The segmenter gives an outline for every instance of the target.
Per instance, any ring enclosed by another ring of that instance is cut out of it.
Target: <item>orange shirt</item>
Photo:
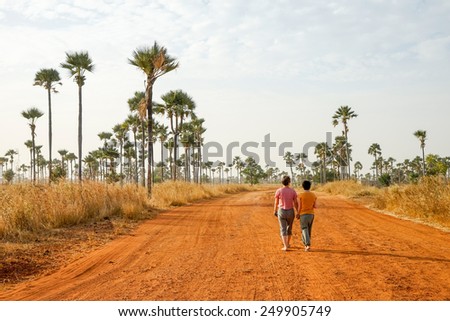
[[[305,191],[299,195],[299,203],[300,209],[299,214],[314,214],[314,210],[315,204],[317,198],[315,194],[313,192]]]

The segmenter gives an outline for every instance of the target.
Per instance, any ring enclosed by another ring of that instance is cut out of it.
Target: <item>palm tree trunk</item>
[[[346,128],[345,132],[345,136],[346,150],[346,154],[348,170],[348,175],[349,175],[347,179],[350,179],[351,175],[350,160],[349,150],[348,141],[348,131]]]
[[[198,152],[198,183],[201,184],[202,182],[202,158],[201,147],[201,143],[199,143]]]
[[[49,183],[51,183],[52,179],[52,118],[51,99],[51,88],[49,88],[48,91],[48,107],[49,127],[48,131],[49,137]]]
[[[136,130],[133,130],[134,146],[135,163],[134,180],[137,186],[138,182],[138,154],[137,143]]]
[[[141,184],[144,188],[145,186],[145,137],[145,132],[146,126],[144,121],[143,120],[141,121],[142,133],[141,154],[142,159],[141,162]]]
[[[152,99],[153,93],[152,89],[153,83],[152,79],[148,78],[147,81],[146,100],[146,104],[148,120],[148,144],[147,167],[148,165],[147,172],[147,192],[150,197],[152,190],[152,183],[153,174],[152,176],[153,144],[153,118]]]
[[[294,173],[293,172],[292,163],[290,163],[290,168],[292,179],[293,185],[295,185]]]
[[[79,164],[78,169],[78,179],[81,184],[82,180],[82,86],[79,85],[79,105],[78,126],[78,160]]]
[[[33,184],[37,183],[36,182],[36,165],[35,167],[36,161],[36,156],[35,139],[35,130],[36,129],[32,128],[32,166],[31,170],[32,172],[32,176]]]
[[[425,154],[423,146],[422,148],[422,164],[423,162],[422,166],[423,164],[422,169],[423,175],[424,177],[426,172],[425,161]]]
[[[120,144],[120,151],[119,158],[120,166],[119,164],[120,178],[120,185],[123,185],[123,153],[123,140]]]
[[[174,135],[174,155],[173,166],[172,177],[173,181],[176,181],[177,179],[177,167],[178,147],[178,134],[177,131]]]
[[[161,182],[165,181],[164,180],[164,165],[165,167],[164,158],[164,143],[165,142],[161,141]]]
[[[375,167],[376,179],[378,179],[378,163],[377,158],[375,153],[375,164],[374,162]]]
[[[30,180],[31,182],[33,178],[32,174],[33,162],[33,148],[31,148],[30,151]]]

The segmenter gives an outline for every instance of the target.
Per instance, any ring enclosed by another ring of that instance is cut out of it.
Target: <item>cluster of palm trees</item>
[[[161,96],[162,103],[152,102],[152,116],[151,123],[145,116],[147,111],[146,104],[146,94],[142,92],[136,92],[133,97],[128,100],[129,114],[125,120],[115,125],[110,132],[102,132],[97,135],[103,143],[97,150],[90,152],[84,161],[87,167],[87,175],[92,179],[133,182],[145,186],[147,185],[145,166],[151,166],[149,171],[147,167],[147,176],[150,172],[150,184],[170,179],[175,180],[182,179],[199,183],[202,179],[201,170],[201,148],[205,131],[203,118],[199,118],[195,112],[196,105],[192,97],[182,90],[172,90]],[[160,162],[155,164],[154,144],[159,141],[160,145]],[[152,136],[148,136],[148,129],[152,125]],[[184,149],[184,155],[179,155],[180,148]],[[150,141],[150,146],[152,153],[148,153],[148,145]],[[162,118],[160,122],[157,117]]]
[[[155,42],[153,46],[140,48],[134,51],[128,62],[143,71],[146,76],[146,90],[144,96],[139,103],[139,114],[142,127],[145,123],[145,127],[147,137],[154,137],[153,104],[152,100],[153,92],[153,86],[158,78],[167,73],[177,68],[178,64],[175,59],[169,56],[166,49]],[[78,87],[78,160],[83,160],[83,137],[82,133],[83,125],[83,116],[82,89],[86,81],[86,72],[94,72],[94,65],[87,51],[79,51],[81,52],[66,53],[66,60],[60,64],[60,67],[69,71],[69,77],[73,78]],[[34,85],[42,86],[47,92],[48,97],[49,151],[48,162],[49,178],[52,182],[54,173],[53,169],[52,140],[52,112],[51,93],[57,93],[56,86],[61,85],[59,72],[55,69],[41,69],[36,73]],[[31,139],[30,150],[31,160],[30,164],[32,181],[36,181],[37,147],[35,143],[35,136],[36,122],[38,118],[42,117],[44,113],[35,107],[22,112],[23,117],[29,120],[29,124],[31,131]],[[152,182],[153,139],[147,139],[147,157],[148,163],[147,184],[150,193]],[[180,129],[183,125],[182,121],[178,124],[179,118],[178,109],[175,113],[177,117],[175,139],[179,137]],[[83,167],[79,163],[77,167],[78,171],[77,178],[79,182],[82,182],[83,176]],[[174,105],[178,103],[177,101],[168,101],[165,103]],[[1,167],[3,173],[3,166],[6,161],[2,158]],[[124,137],[120,138],[120,134],[118,132],[119,142],[123,141]],[[13,153],[7,153],[7,156],[13,157]],[[10,171],[13,171],[12,160]],[[125,129],[121,131],[125,135]],[[144,153],[140,156],[144,159]],[[120,133],[120,128],[116,130]],[[177,93],[179,99],[180,93]]]
[[[78,156],[66,150],[59,150],[60,159],[52,157],[52,97],[61,81],[58,71],[54,69],[41,69],[35,74],[34,85],[43,87],[46,91],[48,99],[48,162],[41,152],[42,145],[37,145],[35,140],[37,120],[45,114],[34,106],[20,113],[28,122],[32,138],[24,143],[30,151],[30,166],[21,165],[18,169],[24,174],[30,168],[30,178],[33,182],[48,177],[49,182],[62,177],[68,177],[81,183],[84,176],[93,179],[117,182],[133,182],[147,187],[150,195],[154,183],[158,181],[182,179],[198,183],[205,181],[222,183],[227,182],[241,182],[244,176],[245,181],[253,183],[262,179],[271,182],[289,173],[295,182],[307,178],[324,183],[330,180],[364,178],[371,181],[397,182],[408,182],[424,175],[448,175],[450,160],[436,155],[425,156],[425,144],[428,133],[424,130],[418,130],[413,134],[419,139],[422,156],[396,164],[396,159],[382,157],[380,144],[374,143],[370,146],[367,153],[375,158],[369,173],[364,177],[361,173],[363,167],[360,161],[355,161],[352,174],[352,147],[348,139],[350,120],[359,116],[348,106],[340,106],[332,117],[332,126],[343,125],[342,135],[336,137],[331,147],[326,141],[315,145],[314,155],[318,158],[309,169],[305,164],[306,154],[286,152],[284,159],[290,172],[268,167],[264,171],[251,157],[243,160],[237,155],[230,164],[218,161],[214,163],[202,161],[203,134],[206,130],[204,126],[205,119],[198,117],[195,111],[196,105],[192,97],[182,90],[172,90],[160,96],[161,102],[153,102],[153,88],[158,78],[178,68],[179,63],[167,53],[166,49],[155,42],[153,46],[139,48],[132,53],[129,63],[145,74],[145,92],[137,92],[128,100],[129,114],[125,120],[115,125],[110,132],[102,132],[97,135],[103,144],[98,149],[83,155],[83,145],[82,124],[83,118],[82,89],[86,81],[86,72],[94,72],[94,65],[88,53],[83,51],[70,53],[66,53],[66,60],[59,66],[67,71],[78,87]],[[10,149],[0,160],[0,168],[3,178],[10,182],[14,176],[14,162],[17,151]],[[154,145],[158,140],[160,144],[160,162],[155,164],[155,156]],[[232,174],[236,169],[236,177]],[[180,150],[185,151],[180,156]]]
[[[317,159],[308,170],[305,165],[303,160],[309,157],[303,153],[295,154],[288,152],[284,155],[284,159],[295,182],[307,178],[323,183],[330,181],[346,179],[353,179],[364,180],[373,184],[377,184],[388,185],[394,182],[399,183],[406,183],[413,182],[422,176],[429,175],[436,175],[449,176],[450,158],[431,154],[425,156],[425,142],[427,139],[427,132],[424,130],[418,130],[413,133],[415,137],[419,140],[422,157],[418,156],[412,160],[407,159],[401,163],[396,163],[395,159],[391,157],[386,158],[382,156],[380,144],[374,143],[368,148],[368,154],[374,156],[374,161],[370,170],[365,176],[361,174],[363,167],[361,161],[354,161],[352,174],[351,160],[352,146],[348,141],[349,125],[349,120],[359,116],[348,106],[340,106],[332,117],[332,125],[337,126],[340,122],[343,126],[342,135],[335,137],[335,142],[330,146],[325,142],[320,143],[315,146],[314,153]],[[270,181],[276,179],[281,175],[289,174],[286,172],[279,172],[278,168],[267,170],[267,176]]]
[[[332,117],[332,125],[336,126],[342,123],[343,127],[342,135],[335,137],[335,141],[332,146],[325,142],[318,143],[313,151],[318,160],[312,163],[311,169],[307,169],[304,160],[309,157],[305,153],[293,154],[290,152],[285,152],[284,159],[289,168],[294,181],[307,178],[312,179],[318,182],[324,183],[331,180],[342,179],[348,179],[352,177],[351,170],[351,145],[348,141],[348,136],[349,128],[348,124],[349,120],[358,116],[349,106],[340,106]],[[357,165],[360,171],[361,163],[357,161]],[[298,174],[294,174],[294,169],[298,170]]]

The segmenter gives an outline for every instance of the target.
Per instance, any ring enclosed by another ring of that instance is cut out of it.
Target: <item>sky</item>
[[[332,116],[340,106],[350,106],[358,116],[349,121],[349,139],[353,149],[353,162],[361,161],[364,173],[369,171],[374,158],[366,153],[372,143],[380,144],[384,158],[392,157],[399,162],[421,155],[420,144],[413,134],[417,130],[427,130],[426,152],[450,157],[450,89],[450,1],[382,0],[355,1],[287,0],[229,0],[164,1],[136,0],[119,1],[111,0],[42,0],[38,1],[0,0],[0,156],[10,149],[18,150],[20,163],[28,163],[29,157],[24,142],[31,137],[29,127],[20,112],[35,106],[46,113],[37,122],[37,144],[43,145],[43,155],[48,155],[47,95],[43,87],[33,86],[34,76],[42,67],[58,69],[63,83],[52,97],[53,123],[53,156],[57,156],[57,150],[66,149],[77,154],[77,120],[78,106],[77,87],[66,71],[59,67],[65,59],[66,52],[88,51],[95,66],[94,72],[88,74],[83,89],[83,155],[101,146],[98,133],[111,130],[114,125],[123,121],[129,113],[127,101],[135,92],[144,90],[144,74],[127,62],[135,49],[157,43],[167,48],[167,53],[179,61],[179,68],[158,79],[154,86],[154,101],[160,102],[163,94],[180,88],[194,98],[197,116],[205,118],[205,141],[223,147],[223,159],[249,152],[259,155],[261,167],[270,161],[280,168],[286,166],[279,155],[286,151],[299,153],[312,144],[326,141],[328,132],[333,138],[342,133],[342,125],[332,126]],[[217,160],[213,154],[220,152],[214,148],[208,150],[211,160]],[[315,161],[313,148],[309,148],[309,161]]]

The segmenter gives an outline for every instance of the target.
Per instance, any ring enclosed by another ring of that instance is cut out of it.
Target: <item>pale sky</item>
[[[224,149],[232,142],[254,142],[260,145],[248,149],[260,154],[263,168],[262,143],[267,133],[276,145],[272,150],[271,160],[280,168],[285,165],[278,155],[278,147],[284,142],[292,142],[294,147],[285,149],[298,154],[309,141],[324,142],[328,131],[338,136],[343,127],[332,127],[332,115],[342,105],[349,105],[359,116],[350,121],[349,141],[353,146],[353,163],[358,160],[364,164],[363,172],[368,172],[373,160],[366,152],[372,143],[380,143],[384,157],[394,157],[398,162],[420,155],[419,141],[412,135],[417,129],[428,130],[426,152],[450,157],[450,89],[450,1],[382,0],[362,1],[242,0],[152,1],[148,0],[114,1],[68,0],[62,1],[42,0],[36,1],[0,0],[0,109],[0,156],[11,148],[20,151],[20,163],[28,163],[28,152],[23,143],[31,137],[27,122],[20,113],[34,105],[46,113],[37,122],[37,144],[43,145],[43,156],[48,156],[47,96],[43,88],[33,86],[34,75],[42,68],[54,68],[59,71],[63,84],[53,96],[53,156],[58,157],[57,150],[66,149],[77,154],[77,86],[59,66],[68,51],[88,50],[97,69],[88,75],[83,91],[83,117],[84,155],[102,145],[97,135],[125,119],[128,113],[127,101],[135,92],[144,90],[144,75],[127,61],[137,47],[152,45],[156,41],[180,62],[179,69],[158,79],[154,88],[154,100],[159,102],[162,94],[174,89],[181,89],[191,95],[196,102],[198,116],[206,119],[206,141],[220,142]],[[310,159],[316,160],[311,148]],[[234,154],[241,154],[235,147]]]

